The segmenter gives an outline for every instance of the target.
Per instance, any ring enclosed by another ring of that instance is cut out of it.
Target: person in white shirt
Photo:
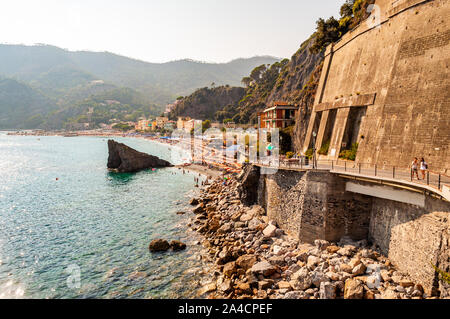
[[[420,164],[420,168],[422,175],[422,179],[425,179],[425,173],[428,168],[428,164],[425,162],[424,158],[422,158]]]

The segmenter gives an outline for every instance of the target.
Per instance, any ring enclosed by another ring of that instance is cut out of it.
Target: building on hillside
[[[174,121],[169,121],[165,123],[163,127],[166,130],[172,131],[173,130],[176,128],[176,124],[178,124]]]
[[[298,105],[294,105],[284,102],[274,102],[273,106],[267,108],[262,112],[258,113],[259,128],[285,128],[294,124],[295,120],[296,113],[298,109]]]
[[[156,117],[156,124],[157,128],[164,128],[165,122],[166,124],[169,120],[168,117]]]
[[[135,129],[137,130],[144,131],[148,131],[152,129],[152,122],[150,120],[142,119],[143,120],[139,120],[135,125]]]
[[[178,117],[177,124],[177,129],[183,130],[184,128],[185,130],[186,123],[190,121],[192,119],[189,117]]]
[[[166,114],[170,113],[180,102],[182,100],[177,100],[170,104],[167,104],[164,112]]]
[[[109,105],[117,105],[121,104],[119,101],[115,100],[105,100],[106,104]]]
[[[265,115],[265,113],[263,112],[258,112],[257,117],[258,115],[258,128],[266,128]]]

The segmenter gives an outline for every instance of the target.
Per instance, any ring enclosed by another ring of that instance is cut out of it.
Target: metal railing
[[[318,160],[314,163],[306,158],[301,158],[299,159],[285,159],[279,161],[279,168],[292,169],[311,169],[328,170],[332,172],[339,172],[362,175],[363,176],[376,177],[411,182],[422,185],[430,186],[442,190],[443,185],[450,185],[450,177],[449,175],[429,170],[424,171],[424,175],[420,169],[416,173],[412,171],[410,167],[406,167],[360,163],[344,160]]]

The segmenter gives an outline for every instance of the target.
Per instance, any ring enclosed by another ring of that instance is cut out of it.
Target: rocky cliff
[[[219,111],[223,111],[229,109],[229,108],[234,109],[234,107],[242,98],[244,94],[244,88],[239,87],[221,86],[220,87],[210,88],[207,87],[199,89],[189,96],[182,99],[170,114],[171,119],[175,119],[179,116],[187,116],[192,118],[205,120],[207,119],[212,120],[216,120],[216,113]],[[223,120],[223,116],[219,119]]]
[[[122,143],[119,143],[113,140],[108,140],[108,146],[109,154],[107,166],[108,168],[118,172],[135,172],[146,169],[151,168],[169,167],[173,165],[167,161],[158,158],[158,157],[146,154],[135,150]]]
[[[276,101],[284,101],[299,105],[299,109],[294,130],[292,130],[294,149],[300,150],[306,135],[306,131],[310,117],[323,65],[325,48],[331,43],[338,41],[344,35],[362,23],[370,14],[369,6],[374,3],[374,0],[346,0],[341,7],[339,20],[331,17],[326,20],[318,19],[316,30],[309,39],[303,42],[298,50],[291,58],[276,62],[271,65],[265,64],[258,66],[246,77],[242,78],[242,83],[246,86],[239,101],[227,104],[215,102],[221,94],[220,90],[209,90],[208,100],[212,102],[211,112],[207,111],[209,106],[206,102],[199,100],[197,96],[200,90],[192,95],[183,99],[181,105],[173,115],[178,116],[187,116],[196,115],[203,119],[209,118],[213,120],[222,121],[228,118],[237,123],[257,123],[257,113]],[[207,113],[208,117],[200,117]]]
[[[249,77],[242,79],[247,88],[232,87],[202,88],[191,95],[182,99],[178,105],[171,113],[172,118],[179,116],[189,116],[195,118],[222,121],[228,118],[238,123],[245,123],[249,122],[256,123],[257,119],[257,113],[275,101],[286,101],[297,104],[301,104],[301,108],[305,108],[301,116],[308,118],[310,103],[315,93],[316,84],[320,75],[321,65],[323,58],[323,52],[311,53],[310,49],[314,42],[313,36],[301,45],[300,49],[289,59],[269,65],[262,65],[254,69]]]

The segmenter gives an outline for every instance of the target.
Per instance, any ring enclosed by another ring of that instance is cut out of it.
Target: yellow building
[[[152,122],[148,120],[142,119],[144,120],[139,120],[135,126],[135,129],[138,130],[143,131],[147,131],[152,129]]]
[[[156,126],[159,128],[164,128],[164,125],[169,121],[168,117],[156,117]]]

